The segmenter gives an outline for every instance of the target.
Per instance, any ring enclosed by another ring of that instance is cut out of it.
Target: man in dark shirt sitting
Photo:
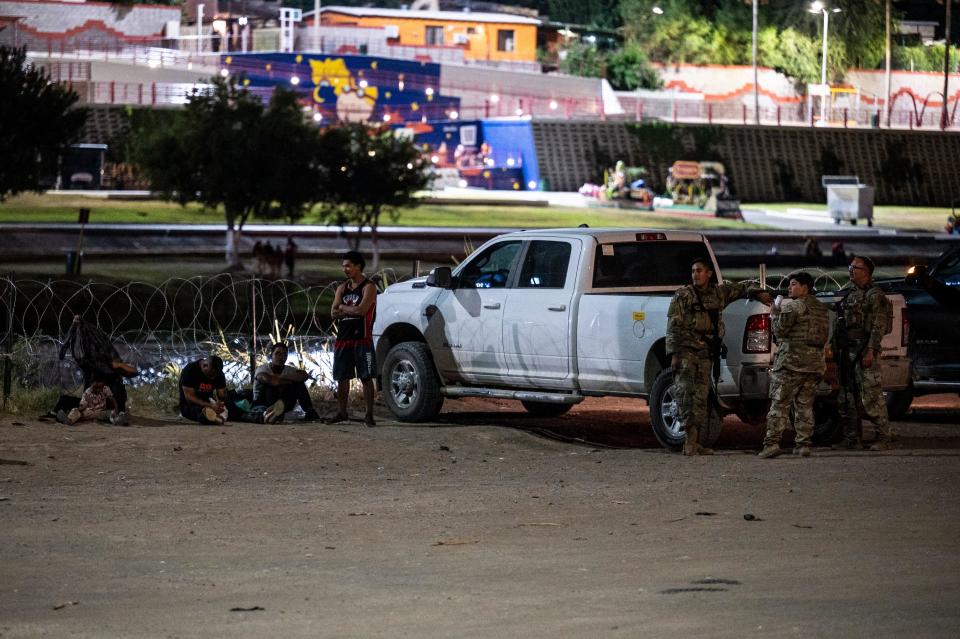
[[[180,377],[180,413],[184,417],[204,425],[223,425],[228,417],[238,421],[261,423],[271,423],[281,416],[283,410],[282,403],[278,402],[265,409],[250,411],[244,410],[231,401],[228,406],[226,387],[226,381],[223,372],[223,362],[220,357],[212,355],[188,364],[183,370]]]
[[[212,355],[188,364],[181,372],[179,387],[180,391],[179,407],[181,415],[186,418],[204,424],[223,424],[225,420],[226,381],[223,372],[223,362],[221,358]]]

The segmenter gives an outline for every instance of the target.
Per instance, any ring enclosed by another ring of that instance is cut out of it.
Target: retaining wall
[[[735,194],[745,201],[826,201],[820,179],[823,174],[857,175],[862,182],[876,187],[876,204],[950,206],[954,199],[960,201],[960,134],[938,131],[912,131],[877,129],[824,129],[812,128],[646,124],[588,121],[533,121],[532,126],[540,171],[546,190],[575,191],[588,181],[600,181],[603,169],[622,159],[630,166],[645,166],[649,172],[648,182],[657,190],[662,189],[667,171],[674,160],[721,160],[727,168]]]

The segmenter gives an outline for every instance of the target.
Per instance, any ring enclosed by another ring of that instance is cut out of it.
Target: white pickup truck
[[[665,447],[677,449],[684,439],[672,394],[672,376],[665,348],[667,309],[675,291],[690,281],[690,265],[695,256],[710,259],[717,278],[721,274],[707,239],[695,232],[576,228],[517,232],[499,236],[483,244],[454,270],[438,266],[429,276],[391,285],[380,296],[373,330],[384,400],[390,411],[401,421],[426,421],[438,414],[445,398],[476,396],[519,400],[530,413],[546,416],[561,415],[588,396],[622,396],[648,399],[655,436]],[[725,310],[727,356],[723,363],[718,393],[724,405],[750,423],[762,421],[768,405],[768,374],[773,348],[768,307],[757,301],[738,300]],[[701,444],[711,445],[720,433],[722,417],[717,411],[700,431]]]

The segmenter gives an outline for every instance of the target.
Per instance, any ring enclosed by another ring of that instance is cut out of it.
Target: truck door
[[[570,360],[570,317],[580,251],[579,240],[534,240],[527,244],[515,284],[509,289],[503,317],[503,339],[507,373],[511,384],[530,387],[564,388],[572,383]]]
[[[960,312],[960,249],[956,249],[939,260],[933,269],[932,280],[925,285],[923,291],[907,292],[910,329],[911,355],[917,377],[947,382],[960,382],[960,341],[955,336],[957,319]]]
[[[448,379],[476,382],[495,381],[503,378],[505,367],[502,344],[502,321],[509,283],[522,246],[518,239],[493,244],[474,255],[456,272],[454,289],[442,292],[436,303],[436,310],[430,320],[431,346],[439,356],[435,358],[443,376]]]

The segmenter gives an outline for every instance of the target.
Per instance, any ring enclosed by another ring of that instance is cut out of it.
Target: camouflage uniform
[[[724,336],[724,325],[722,319],[722,310],[734,300],[745,297],[752,290],[741,283],[709,284],[705,289],[699,290],[699,299],[693,285],[684,286],[677,291],[669,305],[666,344],[667,355],[678,355],[681,363],[673,372],[675,397],[677,401],[680,423],[686,431],[688,440],[696,441],[699,426],[705,424],[708,416],[708,392],[710,388],[712,366],[707,339],[713,336],[714,328],[708,311],[717,310],[720,338]]]
[[[848,353],[852,377],[845,388],[839,390],[846,397],[841,397],[840,408],[846,439],[850,443],[859,439],[856,395],[859,394],[864,414],[875,426],[878,440],[885,442],[892,440],[896,434],[890,426],[885,400],[883,396],[880,367],[881,341],[886,329],[888,307],[889,303],[881,289],[872,284],[864,288],[854,287],[842,302],[849,346]],[[874,351],[874,364],[868,369],[863,368],[862,357],[867,348]]]
[[[774,313],[772,323],[778,347],[773,364],[770,395],[771,404],[767,417],[767,428],[763,447],[779,446],[781,436],[790,418],[789,413],[791,406],[795,409],[794,427],[796,432],[796,443],[798,447],[807,447],[812,445],[813,419],[813,403],[818,385],[825,370],[825,362],[823,349],[828,337],[830,324],[828,308],[811,294],[799,298],[784,300],[778,313]]]

